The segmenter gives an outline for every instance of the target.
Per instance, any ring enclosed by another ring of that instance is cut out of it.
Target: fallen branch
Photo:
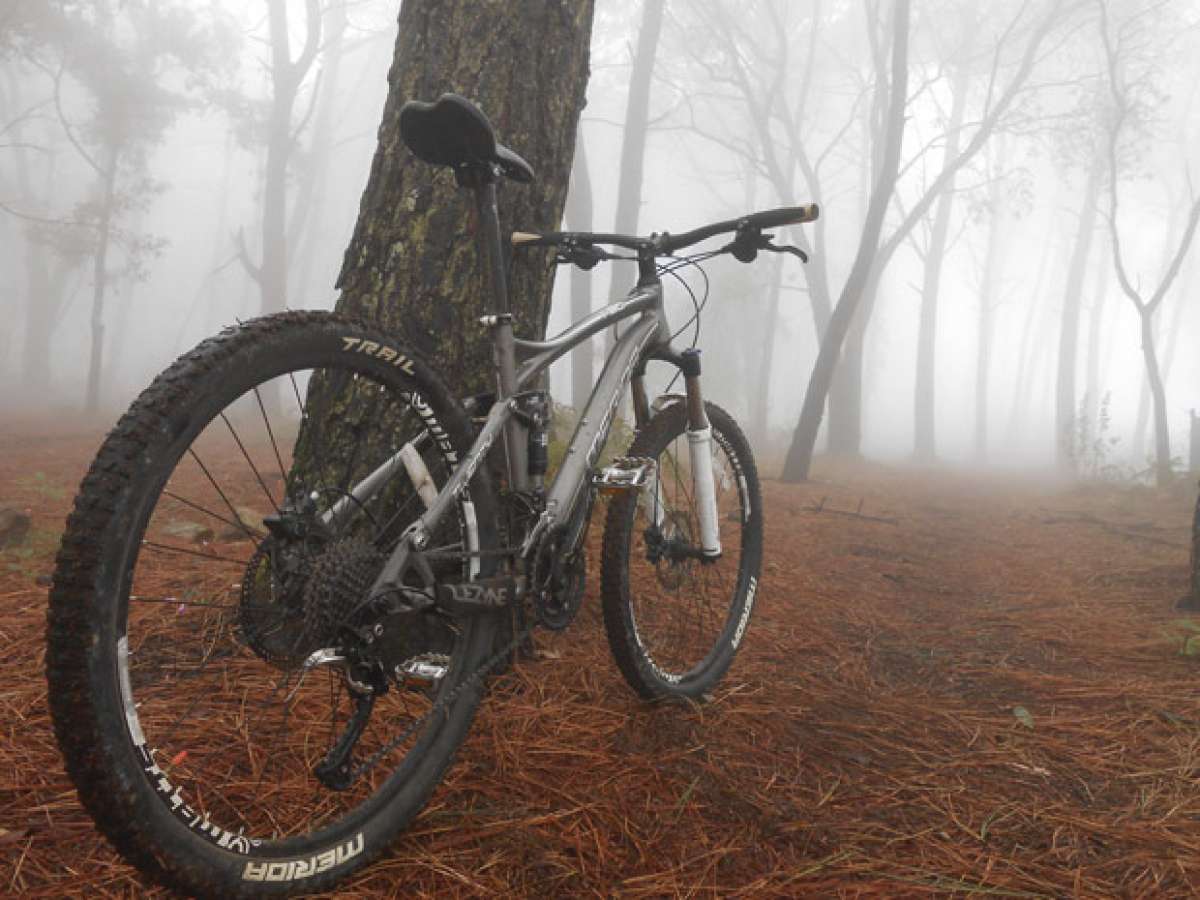
[[[899,519],[891,517],[886,517],[864,514],[862,510],[865,501],[860,499],[857,510],[841,510],[834,508],[826,508],[825,504],[829,497],[822,497],[821,501],[815,506],[802,507],[806,511],[816,513],[826,513],[895,525],[899,524]]]

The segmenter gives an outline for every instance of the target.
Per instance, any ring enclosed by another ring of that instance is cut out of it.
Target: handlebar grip
[[[819,207],[816,203],[807,205],[795,207],[788,207],[754,213],[746,217],[750,224],[754,227],[762,229],[776,228],[787,225],[811,222],[819,218]]]
[[[512,246],[516,247],[523,246],[543,246],[550,242],[546,240],[546,236],[541,234],[518,231],[513,231],[510,238]]]

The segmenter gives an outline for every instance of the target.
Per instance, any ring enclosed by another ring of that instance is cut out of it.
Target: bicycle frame
[[[424,549],[433,530],[467,488],[470,481],[498,438],[504,437],[510,489],[528,491],[527,429],[518,415],[520,399],[548,366],[587,339],[624,320],[634,320],[619,336],[581,413],[560,467],[546,493],[544,510],[534,528],[524,538],[520,553],[525,556],[548,527],[568,520],[586,489],[590,472],[601,452],[625,389],[631,386],[636,421],[639,427],[650,417],[643,379],[645,361],[651,356],[683,367],[682,357],[671,349],[663,304],[663,294],[653,254],[639,254],[639,281],[625,300],[596,311],[548,341],[518,339],[513,334],[496,201],[494,175],[473,184],[480,226],[478,232],[481,255],[488,259],[495,314],[484,317],[483,324],[491,328],[497,366],[498,393],[473,444],[422,515],[405,532],[377,578],[370,596],[399,588],[399,579],[412,552]],[[402,449],[359,483],[346,498],[328,511],[326,520],[334,524],[403,469]]]

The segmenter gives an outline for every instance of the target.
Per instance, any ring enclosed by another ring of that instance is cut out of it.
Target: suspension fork
[[[706,414],[700,382],[700,350],[692,348],[681,352],[681,369],[685,382],[687,418],[687,435],[694,493],[700,529],[700,548],[703,556],[715,559],[721,555],[712,452],[712,429]]]

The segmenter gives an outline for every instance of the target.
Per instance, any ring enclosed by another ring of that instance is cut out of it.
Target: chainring
[[[532,608],[538,623],[549,630],[560,631],[570,625],[582,606],[586,576],[586,555],[582,548],[569,555],[562,551],[560,539],[547,538],[537,550],[530,572],[530,595]]]

